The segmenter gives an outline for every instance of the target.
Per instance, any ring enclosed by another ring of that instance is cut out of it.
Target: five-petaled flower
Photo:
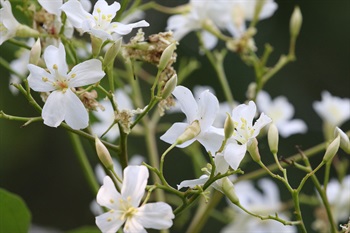
[[[44,124],[53,127],[58,127],[63,120],[73,129],[82,129],[87,127],[89,118],[88,113],[83,104],[73,91],[75,87],[79,87],[95,83],[101,80],[105,74],[102,69],[102,64],[100,60],[94,59],[85,61],[73,67],[69,73],[66,61],[66,54],[65,49],[62,43],[60,43],[58,48],[52,45],[47,47],[44,53],[44,59],[46,64],[47,70],[32,64],[27,65],[30,72],[28,79],[29,86],[34,90],[40,92],[52,92],[48,97],[42,110],[42,117],[44,120]]]
[[[75,28],[82,32],[87,32],[104,41],[108,39],[111,40],[115,39],[121,35],[125,35],[131,32],[133,28],[140,27],[146,27],[150,25],[144,20],[135,23],[129,24],[124,24],[117,22],[112,22],[117,12],[120,8],[120,5],[117,1],[110,5],[109,6],[105,0],[98,0],[96,3],[92,14],[88,13],[83,7],[79,1],[75,0],[70,0],[64,4],[61,8],[66,14],[69,20]]]
[[[144,166],[127,166],[124,171],[123,181],[120,193],[117,191],[111,178],[107,176],[104,178],[103,185],[100,189],[97,195],[97,202],[102,206],[108,207],[109,211],[96,217],[96,223],[102,232],[115,232],[125,223],[123,230],[125,233],[146,232],[145,228],[162,229],[166,229],[172,226],[172,219],[175,217],[169,204],[162,202],[150,203],[139,205],[144,194],[149,174],[147,168]]]

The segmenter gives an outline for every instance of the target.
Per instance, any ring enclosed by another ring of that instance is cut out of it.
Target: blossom
[[[167,204],[163,202],[150,203],[139,205],[144,194],[149,174],[147,168],[144,166],[127,166],[124,171],[124,177],[120,194],[116,189],[111,178],[107,176],[104,178],[103,185],[98,192],[97,197],[97,203],[111,210],[96,217],[96,223],[102,232],[115,232],[125,223],[123,230],[125,233],[146,232],[144,228],[162,229],[166,229],[172,226],[172,220],[174,217],[171,207]]]
[[[228,142],[225,148],[223,153],[224,157],[227,162],[233,169],[237,169],[245,154],[247,150],[247,146],[252,142],[251,140],[255,138],[259,134],[261,129],[272,121],[268,116],[263,113],[262,112],[260,116],[253,125],[253,120],[256,114],[256,107],[255,102],[251,101],[247,104],[242,104],[233,109],[231,117],[235,125],[235,129],[232,136]]]
[[[11,38],[15,37],[16,33],[17,30],[20,25],[13,15],[12,10],[12,8],[10,2],[6,0],[1,0],[1,4],[3,8],[0,9],[0,45],[5,41]]]
[[[235,184],[235,192],[239,199],[241,205],[253,213],[261,215],[268,215],[277,213],[280,218],[287,220],[289,219],[282,210],[283,206],[280,200],[278,188],[275,183],[267,179],[262,179],[258,181],[258,186],[262,192],[261,192],[256,189],[251,181],[243,181]],[[296,226],[286,226],[274,220],[262,220],[245,213],[240,209],[229,202],[230,205],[235,213],[233,222],[223,228],[221,233],[240,232],[253,232],[264,233],[277,232],[290,233],[297,232]]]
[[[64,4],[61,8],[66,14],[72,25],[76,28],[81,32],[87,32],[103,40],[103,41],[108,39],[111,40],[116,39],[116,36],[121,35],[125,35],[131,32],[133,28],[142,27],[146,27],[150,25],[144,20],[135,23],[129,24],[124,24],[116,22],[112,22],[113,18],[115,17],[116,13],[120,8],[120,5],[117,1],[110,5],[109,6],[105,0],[98,0],[96,3],[92,14],[88,13],[83,7],[79,1],[75,0],[70,0]]]
[[[220,147],[223,137],[218,136],[220,130],[212,126],[219,108],[219,103],[216,97],[211,93],[207,90],[202,92],[198,98],[198,100],[195,99],[193,95],[189,89],[183,86],[177,86],[172,93],[176,98],[178,102],[181,107],[182,112],[186,115],[186,122],[179,123],[175,123],[162,135],[160,139],[166,142],[171,144],[175,143],[178,138],[183,134],[188,127],[193,126],[199,131],[193,138],[186,141],[177,146],[182,148],[192,144],[196,139],[205,147],[207,151],[215,152]]]
[[[335,126],[339,126],[341,125],[350,118],[350,99],[348,98],[341,98],[334,96],[333,96],[328,92],[323,90],[322,95],[322,100],[320,101],[315,101],[313,104],[313,108],[322,119],[325,122],[335,127]]]
[[[191,31],[200,30],[205,47],[211,50],[217,43],[217,38],[212,34],[204,29],[204,25],[209,26],[213,25],[213,27],[229,31],[234,37],[239,38],[246,30],[245,21],[253,19],[256,3],[259,1],[255,0],[252,1],[238,0],[229,1],[223,0],[216,1],[212,0],[207,0],[201,1],[191,0],[189,4],[189,13],[174,15],[168,18],[167,29],[174,31],[174,38],[180,40]],[[272,0],[267,0],[264,4],[259,16],[259,19],[264,19],[271,16],[277,8],[277,4]]]
[[[300,133],[304,133],[307,131],[307,127],[303,120],[297,119],[292,120],[294,113],[294,109],[293,105],[289,103],[287,99],[283,96],[277,97],[272,101],[268,93],[264,91],[260,91],[258,95],[256,100],[257,106],[259,110],[267,115],[272,118],[273,123],[277,126],[279,132],[283,137],[287,137],[293,134]]]
[[[115,113],[112,106],[110,101],[108,100],[103,100],[100,104],[104,106],[104,110],[100,110],[96,111],[93,112],[96,117],[99,121],[100,122],[93,123],[92,126],[92,131],[99,136],[100,136],[112,125],[115,120]],[[133,109],[133,105],[131,100],[127,93],[128,92],[121,89],[119,89],[115,91],[114,96],[116,101],[118,105],[118,110],[120,111]],[[113,141],[117,138],[118,138],[120,134],[118,124],[115,124],[108,132],[105,136],[108,141]]]
[[[44,120],[44,124],[53,127],[57,127],[64,120],[72,129],[80,129],[88,127],[88,114],[83,104],[73,91],[73,88],[87,85],[95,83],[102,79],[105,74],[102,70],[102,65],[101,61],[94,59],[88,60],[73,67],[69,73],[68,70],[68,66],[65,59],[66,55],[64,47],[62,43],[60,43],[58,48],[51,45],[47,47],[44,53],[44,59],[46,64],[47,70],[32,64],[27,65],[30,72],[28,79],[29,86],[34,90],[40,92],[52,92],[48,97],[42,110],[42,117]]]

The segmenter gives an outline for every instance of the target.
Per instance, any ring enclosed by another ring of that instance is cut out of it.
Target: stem
[[[7,41],[17,46],[24,48],[28,50],[32,50],[30,49],[32,48],[25,43],[24,42],[13,39],[11,39],[7,40]]]
[[[86,179],[94,195],[96,195],[98,191],[99,187],[99,185],[95,177],[94,173],[88,160],[79,137],[76,135],[72,133],[68,133],[69,136],[73,146],[73,148],[76,154],[79,161],[80,165],[81,166]]]
[[[299,230],[303,233],[307,233],[307,231],[304,224],[301,213],[299,197],[299,192],[297,190],[293,190],[292,195],[295,210],[295,214],[297,219],[300,223],[298,226]]]

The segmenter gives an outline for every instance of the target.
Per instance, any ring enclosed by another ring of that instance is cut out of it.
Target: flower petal
[[[224,153],[224,157],[226,161],[231,167],[231,168],[236,170],[239,166],[241,162],[245,155],[247,149],[247,145],[246,144],[240,145],[236,143],[229,143],[226,147]]]
[[[116,13],[120,8],[121,7],[119,3],[117,2],[112,3],[114,4],[108,5],[108,3],[104,0],[98,0],[94,6],[93,15],[94,16],[101,17],[101,13],[104,15],[108,16],[111,20],[112,19],[115,17]]]
[[[120,35],[125,35],[130,33],[134,28],[143,27],[148,27],[149,25],[149,23],[144,20],[142,20],[135,23],[127,24],[126,24],[115,22],[111,24],[113,28],[112,31]]]
[[[75,76],[76,77],[70,79],[69,86],[72,87],[78,87],[93,84],[99,81],[104,77],[105,73],[102,69],[102,64],[100,60],[95,59],[91,59],[83,62],[73,67],[69,74],[68,73],[69,77]]]
[[[38,0],[39,4],[48,12],[57,16],[60,17],[61,13],[60,10],[61,5],[62,7],[63,1],[61,0]]]
[[[183,86],[177,86],[172,93],[176,98],[177,99],[183,113],[186,115],[188,123],[192,123],[196,118],[198,110],[198,106],[196,101],[191,91],[187,88]]]
[[[91,19],[93,18],[91,14],[90,14],[85,10],[80,2],[76,0],[70,0],[68,1],[62,5],[61,10],[64,11],[68,18],[71,23],[75,28],[80,29],[82,28],[82,25],[85,20]]]
[[[261,129],[268,124],[272,122],[271,118],[269,117],[263,113],[262,112],[259,118],[258,118],[253,127],[254,132],[252,136],[252,137],[256,137],[260,132]]]
[[[125,168],[124,173],[123,184],[121,190],[121,194],[124,200],[128,200],[128,198],[131,198],[131,203],[135,208],[139,205],[142,198],[144,194],[147,183],[147,182],[149,175],[148,169],[144,166],[129,166]]]
[[[96,224],[103,233],[114,233],[118,231],[118,230],[124,222],[121,217],[121,214],[117,212],[111,213],[112,212],[107,212],[100,215],[95,218],[95,222]]]
[[[156,203],[149,203],[144,205],[140,207],[134,217],[140,224],[146,228],[158,229],[158,230],[170,228],[173,224],[172,219],[175,217],[170,206],[170,205],[167,204],[162,202],[158,202]]]
[[[139,223],[135,217],[131,217],[133,218],[128,218],[123,229],[124,233],[147,233],[147,232],[141,224]]]
[[[66,105],[65,97],[67,96],[60,91],[53,91],[48,97],[42,110],[42,117],[44,120],[44,124],[45,124],[51,127],[55,127],[59,126],[62,121],[64,120],[66,112],[66,108],[65,103]]]
[[[97,194],[97,198],[96,199],[98,204],[106,207],[113,210],[119,210],[119,200],[121,197],[122,196],[118,193],[112,180],[109,176],[105,176],[103,180],[103,184],[99,190]]]
[[[195,186],[200,185],[198,186],[204,185],[206,181],[207,181],[209,177],[207,175],[203,175],[198,179],[186,180],[182,181],[178,186],[177,184],[177,189],[179,190],[184,187],[194,188]]]
[[[219,103],[216,97],[211,93],[207,90],[203,92],[202,92],[198,98],[198,110],[197,117],[196,117],[199,121],[200,123],[201,131],[206,131],[213,123],[219,110]]]
[[[87,127],[88,126],[89,118],[88,113],[82,102],[80,100],[70,89],[68,89],[65,94],[65,106],[66,110],[65,119],[66,123],[72,128],[76,130],[83,129]]]
[[[278,129],[281,136],[286,138],[293,134],[301,133],[305,133],[307,131],[307,127],[304,121],[303,121],[299,119],[295,119],[290,121],[282,122],[279,124],[277,124]]]
[[[220,147],[224,139],[224,134],[223,129],[219,129],[214,127],[210,127],[206,132],[200,134],[197,138],[198,141],[205,147],[206,151],[208,151],[212,153],[214,155],[215,153]]]
[[[28,69],[30,73],[27,79],[28,79],[28,83],[31,88],[35,91],[42,92],[47,92],[52,91],[56,89],[51,83],[55,82],[53,75],[49,73],[44,69],[40,67],[36,66],[32,64],[28,64]],[[47,78],[47,81],[44,81],[43,78]]]
[[[68,72],[68,66],[66,62],[66,54],[64,46],[61,42],[58,48],[52,45],[48,46],[45,50],[44,54],[44,58],[46,66],[52,75],[53,74],[54,74],[58,71],[59,74],[66,75]],[[54,69],[54,65],[57,66],[57,71]]]
[[[159,138],[162,140],[170,144],[173,144],[182,133],[184,133],[189,124],[185,123],[175,123]],[[186,147],[195,141],[195,137],[194,139],[189,140],[179,145],[177,146],[181,148],[182,148]]]

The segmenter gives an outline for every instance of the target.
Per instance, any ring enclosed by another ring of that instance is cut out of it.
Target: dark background
[[[274,47],[269,66],[275,64],[281,54],[288,52],[289,40],[289,19],[295,5],[299,5],[303,15],[303,24],[296,48],[297,61],[288,65],[277,74],[265,87],[272,97],[285,95],[295,107],[295,118],[302,118],[310,129],[306,135],[294,135],[287,139],[281,139],[280,153],[287,156],[296,153],[295,144],[306,149],[323,141],[321,120],[312,108],[312,103],[320,98],[321,91],[328,90],[332,95],[350,98],[350,72],[349,68],[350,54],[350,33],[349,29],[350,19],[350,2],[346,0],[321,0],[297,1],[279,0],[277,10],[272,17],[259,23],[256,42],[260,52],[267,41]],[[95,198],[86,183],[65,130],[60,128],[50,128],[40,123],[35,123],[23,128],[19,122],[0,119],[0,186],[21,196],[30,208],[35,224],[53,227],[64,230],[75,228],[84,225],[94,225],[94,218],[89,209],[89,202]],[[190,88],[195,84],[212,85],[220,101],[224,98],[214,72],[206,58],[198,54],[198,47],[194,35],[188,35],[178,46],[178,59],[183,56],[196,57],[202,64],[201,69],[196,71],[184,84]],[[236,54],[229,54],[225,61],[227,76],[235,98],[240,102],[244,102],[247,85],[255,78],[252,69],[244,65]],[[0,66],[0,110],[12,115],[25,116],[34,116],[38,115],[22,95],[13,96],[8,89],[8,72]],[[169,169],[169,183],[175,185],[185,178],[193,178],[188,157],[177,152],[169,153],[165,169]],[[147,19],[151,26],[145,30],[147,34],[156,33],[165,29],[167,15],[148,10]],[[10,61],[13,57],[13,46],[6,42],[0,48],[1,56]],[[144,142],[139,138],[132,138],[129,142],[131,153],[144,154],[144,146],[132,146],[136,142]],[[97,164],[97,159],[88,142],[83,139],[91,164]],[[303,213],[309,226],[313,220],[312,210],[305,208]],[[218,231],[217,222],[211,221],[204,232]],[[169,6],[178,5],[181,1],[162,1],[161,3]],[[289,200],[288,194],[282,189],[282,200]],[[343,131],[350,130],[349,120],[342,127]],[[315,165],[321,160],[321,155],[311,160]],[[296,171],[290,175],[297,180],[301,177]],[[305,188],[305,193],[312,193],[313,188],[309,186]],[[349,156],[340,153],[341,158],[349,160]],[[162,152],[168,146],[160,142]],[[322,170],[318,174],[322,179]],[[36,92],[34,96],[38,99]]]

